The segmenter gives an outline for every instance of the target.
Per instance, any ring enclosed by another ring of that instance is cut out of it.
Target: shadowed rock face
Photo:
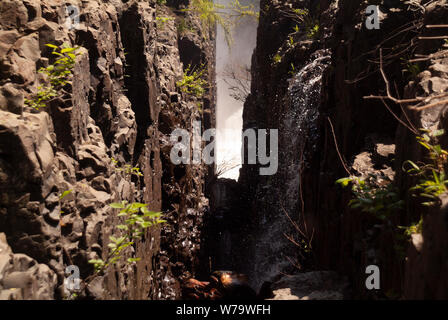
[[[24,254],[13,254],[11,249],[8,244],[4,233],[0,233],[0,300],[22,300],[20,299],[46,300],[53,299],[55,290],[57,285],[57,276],[46,264],[38,264],[35,260]]]
[[[80,25],[68,30],[65,8],[59,0],[0,0],[0,297],[6,299],[60,299],[68,296],[63,286],[66,266],[77,265],[83,280],[94,273],[89,260],[107,256],[109,238],[122,221],[107,205],[116,201],[145,202],[151,210],[165,212],[167,223],[148,230],[133,247],[133,256],[141,259],[133,265],[120,263],[94,279],[81,296],[98,299],[180,299],[182,281],[196,275],[210,273],[209,256],[216,265],[248,274],[247,282],[236,273],[220,272],[209,283],[187,282],[207,299],[238,295],[232,288],[258,287],[270,280],[275,299],[345,298],[346,280],[331,272],[306,272],[283,279],[281,275],[311,270],[334,270],[349,277],[354,298],[447,298],[447,251],[448,227],[445,196],[439,205],[427,210],[409,196],[408,189],[416,182],[400,169],[404,160],[425,160],[425,154],[410,132],[400,125],[380,101],[362,97],[385,93],[385,83],[378,70],[379,47],[412,49],[411,55],[429,56],[413,75],[403,71],[402,55],[386,52],[385,70],[395,97],[428,97],[427,103],[441,101],[435,96],[448,90],[447,49],[440,40],[416,40],[416,31],[422,37],[441,36],[440,30],[422,28],[426,24],[443,24],[448,12],[445,1],[420,1],[425,6],[409,10],[403,1],[383,1],[380,30],[365,29],[365,0],[285,1],[262,0],[257,46],[253,56],[251,93],[245,103],[243,129],[279,129],[279,172],[273,176],[260,176],[258,165],[243,165],[239,183],[220,180],[210,190],[205,177],[214,169],[203,165],[172,165],[170,133],[175,127],[192,131],[193,121],[202,120],[202,130],[215,126],[214,33],[203,35],[196,17],[190,12],[178,13],[167,7],[158,7],[155,1],[79,1]],[[382,174],[394,180],[406,205],[388,222],[346,207],[351,194],[334,185],[337,179],[347,175],[340,161],[355,175]],[[26,107],[23,100],[31,98],[46,79],[36,71],[55,61],[48,44],[80,46],[71,84],[61,89],[60,95],[39,111]],[[445,102],[421,111],[390,103],[391,109],[402,121],[410,121],[416,127],[448,129]],[[206,64],[209,87],[201,99],[182,92],[175,86],[187,65]],[[307,8],[319,21],[319,34],[310,37],[304,28],[293,32],[296,22],[286,12],[291,8]],[[412,236],[404,248],[407,258],[406,263],[396,249],[396,227],[416,222],[423,213],[423,232]],[[381,270],[381,292],[365,290],[366,265],[377,264]],[[111,163],[112,157],[121,165],[139,166],[144,176],[128,176]],[[211,226],[203,233],[204,215],[209,209],[207,194],[212,198],[213,215],[206,216]],[[176,24],[185,18],[195,30],[178,33]],[[397,32],[411,21],[417,22],[412,30]],[[169,0],[178,9],[188,2]],[[161,24],[155,16],[173,17]],[[60,195],[66,190],[72,191],[61,200]],[[447,149],[446,136],[439,141]],[[213,242],[204,248],[203,239]],[[300,231],[290,222],[297,221]]]
[[[214,56],[213,31],[207,39],[194,32],[185,32],[179,42],[176,26],[177,16],[168,8],[159,6],[157,15],[173,17],[162,26],[156,22],[156,1],[85,1],[78,3],[80,24],[74,29],[67,29],[65,7],[58,0],[5,0],[0,3],[0,226],[14,254],[11,258],[0,258],[15,267],[0,267],[0,289],[9,288],[21,272],[31,275],[20,290],[2,298],[46,299],[66,297],[67,293],[63,288],[65,266],[74,265],[79,267],[82,280],[92,274],[93,269],[88,260],[107,256],[109,236],[116,233],[120,220],[107,204],[123,200],[147,203],[150,210],[167,212],[167,225],[151,228],[134,246],[134,256],[142,259],[134,265],[119,263],[94,280],[85,292],[90,299],[173,299],[180,296],[179,279],[193,275],[199,263],[201,218],[209,205],[204,195],[207,166],[201,165],[182,169],[171,164],[169,134],[178,127],[191,131],[193,120],[203,120],[203,130],[214,125],[215,90],[214,85]],[[36,70],[53,62],[54,58],[46,44],[62,45],[81,46],[73,72],[73,81],[46,107],[36,111],[24,106],[24,98],[30,98],[44,79]],[[175,83],[183,76],[182,57],[190,54],[191,46],[195,46],[207,68],[210,87],[202,99],[180,92]],[[127,164],[140,167],[143,177],[129,176],[116,168]],[[198,19],[190,12],[186,18],[197,29]],[[208,113],[201,113],[196,104],[201,102]],[[20,258],[27,260],[18,267],[13,262]],[[72,192],[61,200],[59,196],[67,189]],[[112,165],[111,158],[118,160],[118,165]],[[46,285],[41,279],[49,279]]]
[[[431,97],[425,103],[440,101],[433,96],[446,91],[446,48],[441,40],[414,40],[416,29],[420,36],[441,36],[445,31],[424,28],[424,24],[444,24],[441,17],[447,14],[445,1],[423,2],[425,9],[409,10],[401,1],[385,1],[381,5],[381,30],[368,30],[365,26],[366,2],[350,0],[330,1],[261,1],[260,5],[262,9],[257,37],[257,46],[252,59],[252,82],[251,93],[245,103],[243,115],[243,130],[250,128],[279,128],[279,171],[272,177],[259,176],[259,165],[242,165],[238,188],[242,189],[244,208],[235,215],[246,214],[250,218],[246,245],[232,255],[246,254],[246,259],[229,267],[248,274],[254,288],[266,281],[276,282],[281,275],[311,270],[334,270],[347,276],[352,285],[353,297],[366,298],[406,297],[445,298],[447,290],[440,289],[446,278],[444,273],[438,280],[428,272],[446,265],[446,255],[436,247],[441,245],[445,253],[446,224],[442,223],[445,209],[432,208],[431,213],[410,198],[406,190],[416,182],[402,171],[401,166],[404,160],[425,160],[425,153],[411,132],[399,124],[380,100],[365,100],[364,96],[384,94],[385,84],[378,70],[379,46],[391,48],[400,43],[412,49],[411,55],[441,54],[419,63],[420,71],[414,78],[404,70],[403,59],[410,59],[405,55],[389,56],[385,69],[394,96],[412,99],[415,95]],[[363,212],[349,209],[347,205],[352,195],[335,184],[335,180],[348,175],[341,163],[341,157],[352,175],[366,176],[370,173],[381,174],[394,180],[405,202],[405,209],[396,211],[389,224]],[[405,104],[401,106],[387,101],[392,111],[405,123],[410,119],[416,128],[442,128],[446,130],[446,103],[423,111],[409,110]],[[406,266],[397,246],[397,226],[415,223],[423,212],[423,240],[414,237],[414,245],[406,242],[403,249],[410,249]],[[303,27],[294,33],[295,21],[286,12],[291,8],[308,8],[319,21],[320,34],[314,38],[307,36]],[[377,264],[381,270],[381,291],[370,291],[365,288],[366,266]],[[400,40],[393,35],[411,21],[420,26],[413,31],[402,31]],[[300,241],[313,238],[311,256]],[[299,224],[301,231],[295,230],[285,215],[285,211]],[[277,246],[288,233],[296,243],[285,241],[282,250]],[[237,240],[229,244],[237,249]],[[446,138],[439,141],[446,148]],[[336,137],[340,155],[334,143]]]

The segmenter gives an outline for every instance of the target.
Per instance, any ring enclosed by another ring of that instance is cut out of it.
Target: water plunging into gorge
[[[217,96],[217,141],[216,145],[217,161],[217,172],[222,173],[220,177],[225,178],[238,179],[239,173],[241,166],[241,146],[242,114],[245,95],[250,88],[250,69],[252,53],[256,45],[256,35],[257,21],[252,17],[245,17],[241,21],[232,31],[233,42],[229,45],[226,41],[224,32],[221,26],[218,25],[216,44],[216,64]],[[257,8],[259,5],[259,0],[241,1],[241,3],[252,3]],[[219,0],[218,4],[230,5],[232,1],[228,0]],[[238,100],[231,96],[236,94],[240,95]],[[237,89],[232,89],[232,87],[237,87]]]
[[[279,129],[279,168],[276,175],[259,177],[265,182],[258,184],[254,194],[244,194],[245,190],[252,187],[219,179],[213,189],[212,204],[215,238],[213,268],[230,269],[249,274],[251,285],[258,290],[265,281],[271,281],[285,271],[293,272],[291,260],[297,260],[298,249],[284,236],[294,234],[293,227],[285,212],[294,220],[298,221],[301,208],[300,172],[306,164],[305,143],[308,149],[318,137],[317,121],[319,116],[318,110],[322,85],[322,75],[329,61],[329,51],[318,50],[304,66],[298,66],[297,71],[290,75],[289,84],[282,114],[277,127],[265,129]],[[241,164],[240,154],[242,137],[242,102],[232,98],[228,83],[223,78],[229,68],[248,65],[255,45],[256,35],[256,24],[249,21],[239,26],[234,33],[234,44],[229,52],[222,29],[218,28],[217,43],[217,84],[218,88],[217,105],[217,163],[218,171],[224,167],[232,169],[224,173],[221,178],[238,179],[240,166],[233,168],[235,164]]]
[[[285,112],[280,116],[279,129],[279,169],[277,174],[265,182],[257,191],[255,198],[259,208],[257,220],[258,224],[254,235],[255,248],[253,265],[253,284],[258,287],[265,281],[271,281],[282,273],[298,271],[292,267],[292,261],[297,260],[299,248],[286,237],[291,237],[300,243],[297,233],[287,215],[296,222],[301,219],[303,201],[301,188],[307,188],[301,184],[301,172],[307,165],[307,150],[315,148],[315,142],[318,137],[317,122],[319,115],[320,96],[322,87],[322,76],[330,58],[327,51],[322,50],[315,53],[308,62],[295,73],[289,80],[286,97],[283,103]]]

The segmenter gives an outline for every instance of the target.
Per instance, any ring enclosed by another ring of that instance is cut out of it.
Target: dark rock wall
[[[262,252],[267,246],[257,246],[268,230],[276,232],[275,236],[279,239],[292,232],[298,244],[302,238],[313,238],[311,254],[301,245],[285,242],[283,248],[272,254],[269,263],[278,265],[276,272],[291,272],[310,269],[334,269],[350,277],[355,297],[396,298],[446,298],[446,277],[440,268],[446,268],[446,240],[448,236],[444,210],[433,209],[428,215],[424,214],[423,245],[415,249],[416,240],[408,242],[404,248],[409,247],[406,262],[397,250],[397,225],[409,225],[427,211],[413,202],[407,190],[413,181],[401,171],[401,164],[405,159],[422,160],[424,155],[413,134],[400,125],[380,100],[364,100],[363,96],[385,94],[385,84],[379,72],[379,48],[384,46],[385,70],[395,97],[433,96],[438,92],[445,92],[446,58],[430,59],[419,64],[421,73],[414,80],[404,70],[403,59],[408,59],[416,54],[425,55],[445,50],[442,40],[418,40],[417,36],[443,35],[444,31],[424,28],[424,24],[442,24],[447,15],[447,1],[421,1],[419,6],[409,6],[399,1],[374,1],[368,4],[379,4],[382,12],[380,30],[368,30],[365,26],[366,1],[262,1],[257,44],[252,61],[252,90],[245,104],[243,116],[244,128],[279,128],[279,172],[272,177],[259,175],[257,165],[243,165],[239,181],[245,189],[256,240],[245,251],[253,256],[254,266],[246,266],[247,271],[252,271],[255,285],[274,278],[275,274],[257,266],[257,256],[265,263]],[[340,156],[344,159],[351,174],[363,175],[369,172],[383,172],[395,179],[406,202],[405,210],[398,212],[386,223],[359,211],[348,209],[350,192],[334,184],[337,179],[348,176],[341,163]],[[294,106],[294,97],[306,100],[303,92],[291,90],[291,84],[299,75],[304,79],[318,79],[320,93],[307,102],[317,116],[311,127],[308,121],[304,132],[292,135],[285,125],[284,119]],[[425,111],[411,112],[404,103],[401,107],[387,100],[392,111],[405,121],[404,109],[416,128],[436,126],[446,129],[444,118],[446,104]],[[288,12],[292,8],[309,8],[312,15],[319,19],[320,35],[313,39],[307,36],[303,28],[294,33],[295,23]],[[381,291],[368,291],[365,287],[365,267],[371,264],[379,265],[381,272]],[[307,237],[300,236],[285,217],[283,207],[298,224]],[[323,65],[324,70],[320,81],[316,75],[323,71],[315,65],[325,55],[329,55],[329,62]],[[291,189],[292,175],[300,176],[298,188]],[[266,222],[270,227],[280,222],[283,228],[267,229]],[[335,135],[341,155],[335,149]]]
[[[11,298],[64,298],[68,293],[63,291],[64,270],[67,265],[78,265],[83,280],[94,272],[87,260],[107,256],[109,235],[117,233],[115,226],[121,222],[107,204],[123,200],[148,203],[150,210],[166,212],[167,224],[150,229],[134,247],[135,257],[142,258],[135,265],[119,264],[110,268],[106,274],[95,279],[87,290],[88,296],[100,299],[173,299],[179,297],[179,280],[194,274],[197,268],[202,216],[208,207],[208,201],[204,195],[207,166],[201,165],[184,167],[172,165],[169,157],[171,146],[169,135],[177,127],[192,131],[193,120],[202,121],[203,129],[214,126],[215,91],[214,80],[214,31],[203,37],[196,17],[149,1],[73,1],[80,9],[80,25],[70,31],[67,26],[65,4],[56,0],[5,0],[0,3],[0,230],[15,255],[0,262],[0,292],[6,292],[11,286],[8,281],[12,272],[29,273],[34,292],[25,287]],[[36,111],[24,106],[24,98],[29,98],[43,80],[37,69],[54,61],[47,44],[80,46],[82,54],[77,57],[72,84],[64,88],[64,94],[51,102],[49,106]],[[185,57],[193,54],[207,67],[210,88],[202,99],[181,92],[175,85],[182,77]],[[140,167],[143,177],[130,176],[116,169],[110,158],[116,159],[121,167],[127,164]],[[179,18],[188,20],[195,30],[178,35],[177,27]],[[61,201],[59,197],[66,190],[73,191]],[[164,24],[155,17],[170,17]],[[43,276],[49,283],[42,284]],[[17,266],[17,260],[26,261]]]

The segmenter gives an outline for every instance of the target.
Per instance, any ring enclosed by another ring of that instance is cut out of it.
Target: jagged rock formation
[[[241,271],[252,275],[254,284],[260,286],[264,280],[276,280],[280,272],[295,272],[299,270],[335,270],[349,277],[355,297],[394,298],[447,298],[446,276],[439,268],[446,268],[446,240],[448,236],[445,209],[434,208],[429,211],[411,199],[409,188],[415,181],[401,170],[403,160],[423,160],[425,153],[411,132],[400,124],[379,99],[363,99],[370,95],[385,95],[385,83],[379,71],[379,49],[383,47],[384,67],[394,97],[413,98],[417,95],[430,97],[424,104],[442,100],[430,98],[446,90],[446,56],[443,39],[420,39],[416,37],[439,36],[445,34],[441,29],[426,29],[426,24],[443,24],[448,12],[447,1],[415,1],[415,5],[398,1],[377,1],[381,12],[380,30],[365,28],[367,2],[350,0],[330,1],[262,1],[257,46],[252,61],[252,89],[244,108],[244,128],[279,128],[279,172],[272,176],[259,176],[258,165],[243,165],[239,181],[246,190],[246,202],[253,217],[250,249],[243,249],[252,265],[244,261],[235,266]],[[340,161],[345,161],[350,174],[364,175],[382,172],[394,179],[406,204],[402,212],[397,211],[390,220],[384,221],[346,206],[352,195],[335,184],[335,180],[348,175]],[[416,128],[446,128],[445,117],[446,103],[422,111],[410,110],[411,104],[395,104],[386,99],[392,111],[405,123],[410,119]],[[398,225],[406,226],[418,220],[423,212],[423,233],[406,244],[408,248],[406,264],[397,247]],[[319,26],[319,33],[311,34],[305,24],[296,29],[293,8],[307,8]],[[371,264],[379,265],[381,272],[381,290],[366,290],[366,266]],[[420,60],[417,73],[400,60],[431,55],[428,60]],[[304,234],[294,229],[286,213],[298,224]],[[312,237],[311,257],[305,246]],[[292,235],[295,242],[285,239],[285,235]]]
[[[148,203],[150,210],[163,210],[169,223],[150,229],[135,245],[133,255],[142,259],[134,264],[119,263],[91,282],[84,292],[88,299],[172,299],[180,297],[180,281],[217,266],[248,274],[256,291],[268,280],[279,298],[447,298],[448,225],[445,195],[437,206],[427,209],[408,190],[416,181],[400,169],[405,160],[425,160],[425,153],[403,122],[418,129],[447,128],[446,102],[418,111],[411,103],[363,97],[386,95],[386,82],[379,71],[381,47],[384,69],[393,97],[399,98],[425,97],[424,105],[442,101],[448,88],[448,51],[442,39],[427,38],[447,34],[425,25],[446,24],[447,0],[375,1],[381,11],[380,30],[365,28],[367,2],[359,0],[262,0],[256,50],[252,59],[252,89],[244,107],[244,129],[279,129],[279,171],[273,176],[259,176],[259,166],[244,164],[238,184],[229,180],[205,181],[214,168],[203,165],[172,165],[170,133],[175,127],[192,131],[194,121],[200,121],[203,130],[214,126],[215,93],[214,78],[214,30],[204,31],[194,13],[179,11],[189,2],[168,0],[169,8],[151,0],[74,1],[80,12],[78,26],[71,28],[65,6],[57,0],[1,0],[0,9],[0,297],[7,299],[60,299],[69,296],[64,289],[65,266],[77,265],[84,280],[94,272],[87,260],[107,256],[108,240],[121,220],[107,204],[123,200]],[[334,184],[337,179],[351,174],[364,177],[371,173],[392,179],[406,205],[385,220],[346,206],[352,194]],[[37,111],[25,106],[24,99],[32,97],[46,80],[36,71],[55,61],[48,44],[81,46],[73,72],[73,82],[46,106]],[[206,65],[209,88],[202,99],[181,91],[176,85],[188,65]],[[381,271],[381,290],[366,290],[366,265],[377,264]],[[398,228],[416,222],[423,215],[423,230],[404,242],[397,238]],[[352,286],[349,291],[343,276],[319,271],[281,279],[281,274],[313,270],[333,270],[347,277]],[[126,165],[141,167],[142,178],[117,170]],[[207,195],[211,196],[213,214],[203,219],[208,207]],[[209,230],[202,234],[201,227],[208,218]],[[403,62],[418,56],[417,66]],[[448,141],[445,137],[439,141],[446,150]],[[307,18],[298,9],[309,9]],[[66,190],[72,191],[61,200],[60,196]],[[200,246],[205,237],[208,247]]]
[[[45,300],[54,298],[54,291],[57,285],[57,276],[46,264],[38,264],[35,260],[24,254],[13,254],[6,241],[6,237],[4,233],[0,233],[0,300],[34,299]]]
[[[64,4],[56,0],[1,0],[0,8],[0,231],[4,233],[14,255],[10,257],[13,267],[4,267],[3,256],[0,277],[0,288],[11,288],[9,279],[17,272],[28,273],[33,289],[15,284],[22,292],[4,298],[65,298],[68,293],[63,288],[65,266],[78,265],[83,280],[94,272],[87,260],[107,256],[109,238],[121,221],[107,204],[123,200],[147,203],[150,210],[167,212],[167,224],[150,229],[134,247],[134,256],[142,259],[134,265],[119,263],[94,280],[87,289],[86,295],[98,299],[171,299],[179,297],[179,279],[195,273],[200,247],[199,231],[202,217],[208,206],[204,193],[206,173],[209,169],[204,165],[174,167],[169,158],[171,147],[169,135],[177,127],[192,131],[193,120],[201,120],[204,130],[214,125],[215,92],[214,83],[214,30],[204,36],[194,15],[159,5],[154,1],[74,1],[70,3],[79,9],[79,24],[73,27],[65,21],[69,18]],[[73,72],[72,85],[65,86],[62,96],[52,100],[47,107],[36,111],[24,105],[24,98],[30,98],[44,81],[38,69],[53,62],[51,51],[45,44],[63,45],[81,46]],[[185,63],[204,64],[207,69],[209,88],[202,99],[180,91],[175,82],[182,78]],[[132,176],[116,169],[127,164],[140,167],[143,177]],[[179,35],[177,28],[179,19],[185,19],[192,27]],[[72,192],[61,200],[59,195],[68,190]],[[156,17],[170,17],[162,24]],[[111,157],[118,161],[117,165],[112,164]]]

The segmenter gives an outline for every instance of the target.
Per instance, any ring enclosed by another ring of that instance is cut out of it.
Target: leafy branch
[[[108,245],[109,252],[105,260],[101,259],[92,259],[88,262],[93,265],[95,270],[94,274],[87,278],[85,282],[88,283],[96,276],[104,272],[106,268],[117,263],[122,257],[126,249],[134,244],[136,240],[140,239],[143,235],[145,230],[158,224],[164,223],[167,221],[161,219],[161,212],[155,212],[148,209],[146,204],[136,202],[132,203],[128,203],[126,200],[119,203],[113,203],[108,206],[114,209],[120,209],[117,217],[126,217],[124,223],[116,226],[125,234],[119,235],[111,235],[109,238],[110,241]],[[135,263],[141,259],[132,257],[127,259],[127,263]]]
[[[354,209],[358,208],[363,212],[369,213],[382,220],[384,220],[389,217],[394,211],[402,209],[404,201],[400,199],[397,188],[393,184],[389,177],[383,174],[379,175],[374,174],[370,174],[364,179],[354,176],[339,179],[335,182],[343,187],[351,185],[354,198],[347,204]],[[378,179],[380,178],[387,182],[383,184],[378,184]]]
[[[124,172],[126,176],[129,176],[134,175],[138,177],[143,175],[138,166],[135,167],[131,167],[133,166],[129,164],[124,164],[126,165],[120,167],[118,164],[120,163],[116,160],[117,159],[111,158],[111,161],[114,166],[116,171],[120,172]]]
[[[38,72],[44,74],[48,77],[48,83],[37,87],[37,92],[32,99],[25,99],[25,105],[38,110],[43,107],[46,107],[48,102],[49,102],[58,96],[58,92],[67,84],[71,83],[72,71],[74,67],[76,58],[76,56],[80,54],[75,52],[79,49],[78,47],[72,48],[64,45],[60,47],[50,44],[45,45],[53,49],[52,54],[58,57],[56,61],[48,66],[40,68]]]
[[[242,18],[247,17],[259,18],[259,14],[255,9],[254,4],[243,5],[237,0],[233,0],[229,5],[225,5],[214,3],[213,0],[191,0],[189,9],[184,9],[181,11],[188,11],[195,12],[200,17],[201,27],[204,31],[211,30],[217,24],[223,28],[226,41],[229,47],[233,41],[232,36],[232,28],[239,24]]]
[[[410,191],[414,192],[414,195],[418,195],[430,199],[430,200],[421,204],[427,206],[432,206],[439,202],[438,197],[447,191],[448,181],[445,170],[446,161],[447,163],[448,152],[442,148],[439,144],[434,144],[434,140],[438,137],[444,134],[444,129],[432,131],[422,130],[425,133],[417,137],[417,142],[428,151],[430,163],[420,162],[422,161],[416,163],[410,160],[405,161],[403,164],[403,170],[409,174],[419,177],[419,182],[414,187],[410,188]]]
[[[205,89],[207,85],[207,81],[202,78],[204,76],[206,69],[203,65],[197,70],[191,68],[191,65],[189,65],[184,72],[183,78],[175,84],[180,88],[182,92],[192,94],[199,98],[205,94]]]

